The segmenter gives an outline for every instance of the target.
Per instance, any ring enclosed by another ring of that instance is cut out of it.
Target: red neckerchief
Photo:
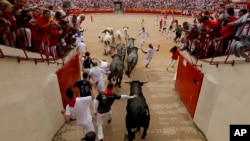
[[[112,89],[106,89],[104,92],[105,95],[111,95],[112,93]]]
[[[77,97],[74,97],[68,100],[70,101],[68,103],[70,107],[74,107],[75,106],[76,98]]]

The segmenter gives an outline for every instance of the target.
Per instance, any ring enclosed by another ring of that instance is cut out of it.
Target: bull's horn
[[[139,82],[146,83],[148,82],[148,75],[146,79],[147,80],[141,81]]]
[[[131,83],[132,82],[131,78],[130,80],[124,80],[124,83]]]

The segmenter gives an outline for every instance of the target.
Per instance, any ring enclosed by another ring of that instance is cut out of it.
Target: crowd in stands
[[[69,16],[70,9],[64,4],[60,10],[54,10],[54,6],[50,5],[45,6],[41,4],[37,5],[31,5],[31,3],[25,0],[16,0],[15,2],[4,0],[0,0],[0,44],[8,46],[15,47],[36,52],[43,54],[47,57],[51,56],[56,57],[65,55],[66,52],[75,46],[82,41],[76,40],[81,37],[83,30],[79,27],[85,18],[85,15],[73,15]],[[42,1],[48,4],[49,1]],[[57,3],[57,1],[54,2]]]
[[[168,9],[166,8],[173,9],[181,9],[198,10],[202,9],[209,10],[215,10],[217,4],[223,1],[224,0],[122,0],[124,9],[125,8],[133,8],[154,9]],[[113,0],[71,0],[74,6],[71,8],[81,8],[85,9],[90,8],[113,8]],[[60,9],[62,5],[62,0],[27,0],[27,4],[30,6],[34,6],[38,4],[40,4],[44,6],[45,7],[47,7],[52,4],[55,9]]]
[[[65,5],[64,6],[60,0],[44,0],[40,1],[20,0],[12,1],[14,0],[0,0],[0,44],[31,50],[55,57],[63,55],[67,50],[77,45],[80,41],[75,38],[82,36],[81,35],[82,29],[80,29],[80,25],[85,18],[84,15],[70,15],[70,8]],[[191,43],[190,51],[194,54],[205,47],[204,42],[206,42],[209,34],[211,41],[205,45],[215,44],[216,46],[206,48],[201,58],[213,56],[210,54],[224,55],[228,53],[229,49],[229,42],[234,41],[231,46],[234,53],[237,57],[241,56],[249,60],[249,57],[243,53],[244,51],[243,44],[238,42],[243,39],[248,39],[247,33],[235,34],[236,30],[241,24],[240,23],[247,24],[248,8],[250,9],[250,4],[237,6],[230,3],[222,3],[214,2],[214,0],[207,0],[206,4],[201,0],[184,0],[178,6],[189,8],[195,7],[200,9],[201,13],[195,15],[194,24],[189,22],[189,26],[182,27],[183,32],[186,33],[185,46],[190,46]],[[143,8],[147,7],[156,8],[161,8],[175,6],[181,1],[179,0],[150,0],[146,1],[138,0],[124,0],[123,2],[125,7],[139,7]],[[110,0],[104,1],[87,0],[80,2],[86,7],[99,8],[97,7],[106,8],[111,8],[114,2]],[[215,10],[215,12],[208,11],[209,7]],[[195,34],[199,33],[199,36],[193,36],[193,31]],[[239,11],[234,10],[240,8]]]
[[[199,58],[206,58],[215,57],[223,55],[229,55],[232,53],[237,57],[242,57],[246,59],[246,61],[250,61],[250,56],[245,52],[250,50],[250,28],[249,24],[250,19],[249,18],[250,3],[249,1],[245,7],[236,12],[234,5],[221,3],[217,5],[218,9],[212,13],[206,10],[199,14],[200,15],[195,16],[194,23],[189,23],[185,22],[181,25],[176,20],[176,26],[182,26],[181,28],[184,33],[183,40],[183,44],[182,49],[187,49],[193,55]]]

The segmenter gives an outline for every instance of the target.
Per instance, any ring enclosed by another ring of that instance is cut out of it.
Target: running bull
[[[109,68],[110,72],[109,76],[108,74],[108,79],[110,83],[112,80],[112,79],[116,81],[116,82],[115,86],[119,86],[119,88],[121,87],[121,83],[123,76],[123,62],[121,56],[117,54],[115,54],[112,56],[112,60]]]
[[[130,49],[130,53],[128,54],[127,61],[127,69],[126,73],[129,78],[132,71],[135,67],[138,61],[138,48],[137,47],[133,47]]]
[[[141,127],[143,127],[143,133],[141,137],[144,140],[147,134],[147,130],[149,126],[150,121],[150,117],[149,108],[145,98],[142,91],[142,86],[144,82],[137,81],[133,81],[128,83],[130,83],[130,96],[135,95],[137,95],[137,98],[131,99],[128,100],[126,110],[127,110],[126,121],[126,126],[128,134],[127,137],[129,141],[133,141],[135,138],[135,132],[140,130]]]

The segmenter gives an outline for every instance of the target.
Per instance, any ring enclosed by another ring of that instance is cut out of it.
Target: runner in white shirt
[[[90,69],[89,74],[89,76],[90,78],[93,82],[98,92],[103,92],[105,89],[103,77],[104,77],[105,71],[99,67],[97,66],[97,62],[93,62],[92,65],[94,66]]]
[[[74,93],[74,91],[70,88],[69,87],[66,91],[66,95],[69,99],[69,101],[67,105],[66,106],[66,110],[62,110],[61,112],[64,116],[64,118],[66,121],[70,121],[70,116],[73,115],[75,116],[78,126],[79,124],[82,128],[83,126],[83,137],[85,137],[86,133],[88,133],[90,131],[95,131],[92,120],[92,118],[90,110],[89,105],[92,104],[92,101],[95,97],[93,93],[92,94],[91,96],[83,97],[77,97]]]
[[[141,28],[143,29],[141,29],[139,34],[141,38],[141,44],[142,46],[145,42],[145,38],[148,37],[149,37],[149,35],[147,31],[146,31],[144,27]]]
[[[158,45],[158,48],[152,46],[154,45],[150,44],[149,43],[148,48],[145,52],[141,47],[141,51],[146,54],[147,54],[145,62],[146,62],[145,68],[146,67],[147,68],[150,62],[153,57],[155,51],[159,51],[160,45]]]
[[[100,68],[104,70],[106,72],[104,73],[109,73],[109,64],[106,60],[102,60],[97,58],[92,58],[96,60],[100,63]]]
[[[81,57],[82,56],[83,56],[87,50],[87,48],[86,44],[82,41],[78,43],[76,47],[77,47]]]

